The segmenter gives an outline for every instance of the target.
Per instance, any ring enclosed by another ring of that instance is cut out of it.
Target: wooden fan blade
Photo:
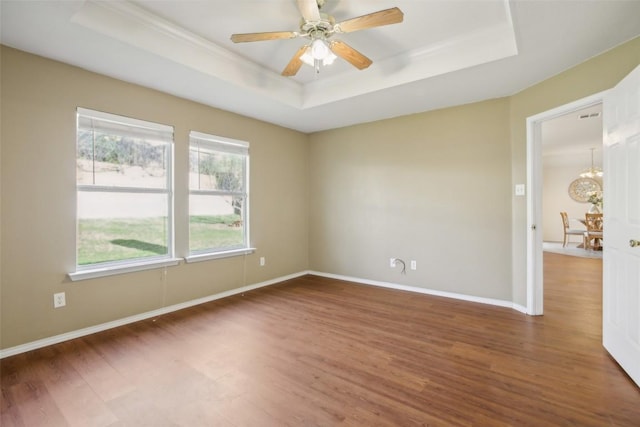
[[[320,14],[316,0],[297,0],[298,8],[301,14],[305,21],[310,22],[316,22],[321,20]]]
[[[333,53],[352,64],[357,68],[361,70],[368,67],[373,63],[370,59],[359,52],[345,43],[341,41],[332,41],[329,47]]]
[[[230,39],[235,43],[249,42],[262,41],[282,39],[289,39],[297,37],[300,34],[294,32],[283,31],[285,32],[269,32],[253,33],[233,34]]]
[[[308,47],[309,46],[305,45],[298,50],[290,61],[285,68],[281,74],[284,76],[292,76],[296,75],[303,63],[300,58],[305,52]]]
[[[383,10],[344,21],[336,24],[335,27],[336,32],[346,33],[375,27],[399,23],[403,21],[403,13],[399,8],[395,7],[389,9]]]

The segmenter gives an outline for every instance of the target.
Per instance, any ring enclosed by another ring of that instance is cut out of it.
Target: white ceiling
[[[640,1],[591,0],[583,1],[425,0],[327,0],[322,10],[339,21],[397,6],[405,13],[402,23],[334,36],[371,58],[374,64],[361,72],[340,59],[317,74],[305,65],[294,79],[279,74],[305,40],[297,39],[235,44],[228,39],[232,33],[299,30],[300,16],[295,0],[179,1],[175,0],[89,1],[66,1],[0,0],[1,28],[0,39],[3,44],[216,107],[305,132],[318,131],[488,99],[511,95],[622,43],[640,35]]]
[[[594,166],[602,167],[603,124],[602,119],[602,105],[598,104],[593,106],[549,120],[543,122],[541,126],[541,134],[543,163],[543,167],[578,167],[584,170],[590,166],[591,158],[591,149],[593,149]]]

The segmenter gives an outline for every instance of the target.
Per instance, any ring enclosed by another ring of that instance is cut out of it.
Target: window
[[[76,157],[77,209],[77,249],[76,274],[70,274],[72,279],[83,278],[81,272],[91,270],[121,270],[127,267],[140,267],[173,259],[172,174],[173,148],[173,127],[86,109],[77,108],[77,153]]]
[[[248,189],[248,164],[249,160],[248,143],[191,131],[190,135],[189,172],[189,248],[191,260],[212,258],[221,254],[248,253],[248,225],[247,221]]]

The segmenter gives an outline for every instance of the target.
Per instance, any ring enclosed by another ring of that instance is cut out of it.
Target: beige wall
[[[500,99],[319,133],[311,136],[310,247],[310,266],[314,270],[463,294],[506,300],[511,300],[510,210],[510,156],[508,118],[508,100]],[[389,257],[401,258],[407,262],[407,275],[401,275],[399,268],[389,269]],[[416,272],[408,269],[411,259],[418,261]]]
[[[1,147],[2,151],[1,347],[6,348],[43,338],[106,322],[308,269],[308,137],[304,134],[181,99],[8,48],[2,47]],[[254,255],[168,267],[165,284],[162,270],[152,270],[71,283],[65,275],[75,267],[75,110],[77,106],[89,108],[175,126],[175,215],[177,256],[184,256],[187,251],[187,213],[188,131],[193,130],[249,141],[251,157],[251,243],[258,249]],[[67,306],[54,311],[52,295],[61,291],[66,292]],[[267,266],[259,267],[259,256],[266,256]]]

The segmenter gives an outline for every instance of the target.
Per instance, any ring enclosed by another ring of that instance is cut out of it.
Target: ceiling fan
[[[371,65],[372,61],[364,55],[341,40],[329,40],[335,33],[347,33],[375,27],[403,22],[403,12],[396,7],[368,14],[336,23],[333,17],[320,11],[326,0],[297,0],[298,8],[302,16],[300,31],[286,31],[234,34],[231,36],[231,40],[236,43],[285,39],[290,39],[299,37],[308,38],[310,42],[299,48],[282,72],[283,76],[295,76],[304,62],[314,66],[315,70],[319,72],[320,64],[328,65],[338,56],[350,63],[358,69],[364,69]]]

